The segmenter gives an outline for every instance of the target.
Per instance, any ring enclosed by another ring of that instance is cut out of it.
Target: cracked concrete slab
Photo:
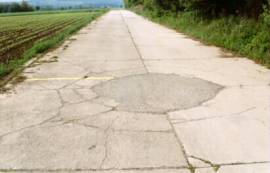
[[[86,127],[68,124],[70,125],[54,126],[43,126],[25,130],[17,133],[12,134],[3,138],[0,143],[0,161],[1,169],[74,169],[78,168],[87,169],[93,169],[98,168],[102,160],[104,152],[104,148],[103,146],[104,140],[103,133],[93,129],[90,130]],[[90,148],[91,146],[95,146],[94,148]]]
[[[259,162],[270,161],[270,155],[269,157],[270,147],[269,149],[270,144],[269,137],[270,137],[269,130],[263,126],[257,121],[253,119],[242,117],[224,117],[226,118],[212,119],[188,123],[174,125],[178,135],[184,143],[187,155],[191,155],[200,158],[204,159],[216,164],[229,163],[234,163]],[[197,165],[196,161],[193,165]]]
[[[56,116],[58,108],[61,106],[61,102],[56,92],[54,91],[41,91],[29,90],[27,91],[19,92],[14,92],[2,94],[0,100],[0,136],[5,135],[14,131],[18,131],[18,130],[37,125],[55,116]],[[46,106],[43,104],[46,103]]]
[[[216,98],[204,103],[200,106],[195,108],[170,113],[170,118],[176,129],[177,133],[184,143],[187,154],[203,158],[216,164],[227,163],[241,163],[261,161],[270,161],[269,152],[270,152],[269,133],[269,112],[270,112],[268,99],[270,95],[268,86],[263,86],[259,87],[238,87],[226,88],[218,94]],[[190,159],[191,163],[196,166],[205,166],[205,164],[199,160]],[[198,148],[198,146],[202,146],[204,148]]]
[[[126,132],[115,132],[110,134],[108,138],[107,149],[107,156],[102,167],[103,168],[111,168],[116,167],[120,168],[137,167],[155,167],[160,166],[177,167],[186,166],[185,158],[183,153],[173,134],[155,133]]]
[[[9,89],[7,93],[0,93],[0,172],[41,172],[46,173],[53,172],[64,173],[69,172],[96,173],[176,173],[195,173],[213,172],[224,173],[269,173],[270,131],[270,71],[263,67],[247,59],[233,56],[214,46],[207,46],[173,30],[147,20],[131,12],[124,10],[112,10],[98,20],[87,26],[69,39],[57,49],[45,55],[33,63],[19,76],[7,85]]]

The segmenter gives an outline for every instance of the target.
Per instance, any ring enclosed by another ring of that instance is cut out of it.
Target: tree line
[[[126,0],[126,5],[129,7],[134,6],[143,5],[144,8],[152,10],[156,10],[158,12],[162,12],[166,11],[175,12],[191,10],[195,11],[199,13],[204,16],[211,17],[225,16],[232,15],[238,15],[256,18],[258,18],[263,11],[264,11],[264,7],[269,6],[270,0]]]
[[[28,3],[29,2],[23,1],[20,3],[16,2],[8,3],[0,3],[0,13],[16,12],[26,12],[33,11],[36,9],[32,6]]]

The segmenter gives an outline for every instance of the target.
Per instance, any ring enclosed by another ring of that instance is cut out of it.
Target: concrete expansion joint
[[[114,168],[116,167],[110,168],[106,168],[90,169],[92,168],[86,169],[78,168],[72,169],[66,168],[60,169],[47,169],[37,168],[31,169],[23,168],[17,169],[13,168],[7,169],[1,169],[0,167],[0,172],[9,172],[13,173],[18,172],[18,173],[23,172],[21,173],[28,172],[40,172],[49,173],[53,173],[72,172],[70,173],[77,172],[82,172],[89,171],[93,172],[106,171],[139,171],[137,172],[144,171],[142,172],[149,171],[168,170],[190,170],[191,173],[195,173],[197,169],[211,168],[215,169],[217,168],[213,168],[211,165],[208,167],[204,167],[176,166],[167,166],[147,167],[139,167],[119,168]],[[219,169],[224,166],[231,166],[244,165],[263,164],[269,164],[270,162],[270,161],[266,161],[262,162],[258,162],[234,163],[229,163],[217,164],[215,165],[220,167],[219,168],[216,172],[218,172]],[[91,145],[89,149],[96,146],[93,145],[92,147]],[[197,159],[201,161],[203,160],[206,161],[203,159]]]
[[[142,64],[143,64],[145,69],[147,72],[148,74],[149,72],[150,71],[146,68],[148,67],[146,66],[142,57],[142,55],[135,41],[133,36],[127,23],[126,22],[124,17],[122,13],[120,13],[121,17],[122,20],[127,29],[128,32],[133,43],[135,48],[136,48],[136,50],[141,60]]]
[[[188,166],[188,169],[192,172],[190,173],[195,173],[195,169],[194,167],[189,161],[186,149],[185,149],[184,145],[181,140],[177,134],[176,130],[174,126],[170,120],[169,118],[169,114],[166,114],[167,121],[168,121],[170,125],[176,140],[177,140],[177,142],[183,153],[184,158]]]
[[[17,172],[21,172],[23,173],[28,172],[26,173],[33,172],[37,172],[52,173],[56,173],[71,172],[69,173],[78,172],[85,172],[89,171],[93,172],[106,171],[143,171],[141,172],[149,171],[168,170],[181,170],[188,169],[188,167],[182,166],[161,166],[157,167],[139,167],[121,168],[114,168],[96,169],[90,169],[92,168],[86,169],[79,168],[71,169],[38,169],[40,168],[32,169],[23,168],[19,169],[1,169],[0,167],[0,172],[10,172],[12,173]]]

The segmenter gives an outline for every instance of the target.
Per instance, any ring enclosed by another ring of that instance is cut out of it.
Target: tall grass
[[[248,19],[243,17],[237,17],[233,16],[227,17],[222,17],[214,19],[206,19],[201,17],[195,12],[184,12],[177,14],[166,12],[161,14],[154,11],[150,11],[142,10],[142,8],[136,8],[135,11],[136,12],[147,17],[156,22],[160,23],[184,33],[191,36],[199,39],[207,43],[222,47],[232,51],[242,56],[246,56],[253,60],[266,66],[270,68],[270,11],[265,9],[265,12],[261,16],[259,20],[252,19]]]

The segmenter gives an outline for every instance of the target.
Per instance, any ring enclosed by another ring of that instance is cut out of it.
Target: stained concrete
[[[269,173],[270,131],[270,71],[263,67],[245,58],[232,56],[213,46],[207,46],[180,33],[149,21],[131,12],[123,10],[113,10],[83,29],[57,49],[47,54],[24,70],[17,79],[7,85],[8,91],[0,94],[0,172],[43,173],[56,172],[109,173],[210,173],[214,172],[223,173]]]
[[[197,106],[202,103],[211,99],[222,89],[222,86],[195,78],[188,78],[182,77],[175,75],[153,74],[148,74],[144,75],[135,75],[106,82],[96,86],[94,90],[99,96],[113,99],[120,103],[118,107],[119,110],[134,112],[141,112],[164,113],[168,112],[168,111],[185,109]]]

